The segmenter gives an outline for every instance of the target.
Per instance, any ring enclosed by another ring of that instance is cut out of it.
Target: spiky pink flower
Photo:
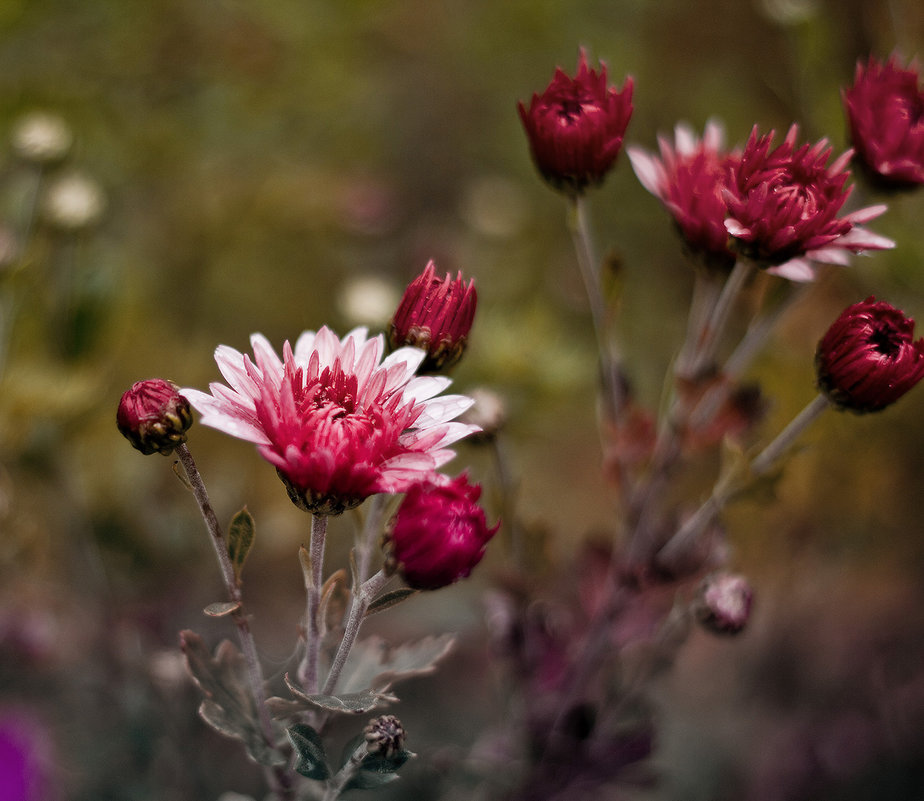
[[[453,480],[441,475],[414,485],[409,489],[392,523],[386,542],[389,567],[399,572],[409,586],[416,589],[435,590],[468,576],[482,558],[487,544],[499,528],[499,523],[492,528],[488,527],[483,509],[477,504],[482,490],[480,486],[470,484],[466,475],[462,474]]]
[[[261,455],[275,467],[296,506],[317,514],[336,514],[354,507],[373,494],[402,492],[416,482],[428,478],[455,454],[447,447],[478,427],[451,421],[473,403],[464,395],[437,396],[451,383],[448,378],[415,376],[415,371],[425,357],[423,350],[401,347],[383,360],[384,337],[367,338],[366,328],[356,328],[341,339],[324,326],[318,332],[306,331],[298,339],[294,349],[286,341],[281,360],[264,335],[252,335],[253,358],[225,345],[216,349],[215,359],[228,385],[210,383],[211,395],[191,388],[182,390],[205,424],[257,445]]]
[[[677,124],[673,143],[663,136],[658,138],[660,157],[634,146],[627,147],[627,153],[637,177],[644,188],[660,200],[672,217],[689,251],[704,260],[707,266],[719,269],[727,269],[734,265],[736,256],[728,247],[729,235],[724,224],[727,210],[722,191],[730,163],[740,155],[724,150],[724,129],[715,121],[708,121],[701,141],[685,123]]]
[[[924,184],[924,90],[921,86],[918,65],[913,61],[906,70],[899,67],[897,55],[893,54],[885,64],[871,56],[867,64],[857,63],[854,84],[842,93],[852,141],[857,159],[874,181],[888,188],[912,187]]]
[[[870,297],[845,309],[819,342],[815,358],[819,387],[833,404],[841,408],[861,413],[881,410],[896,401],[924,377],[924,339],[914,340],[914,321],[889,304]]]
[[[117,427],[136,449],[147,455],[157,452],[166,455],[172,453],[176,447],[186,441],[186,432],[193,422],[189,401],[181,395],[175,383],[162,379],[149,379],[135,383],[122,396],[117,411]]]
[[[793,125],[782,143],[773,149],[774,132],[762,136],[755,125],[740,159],[731,163],[723,192],[729,211],[725,224],[739,251],[773,273],[795,281],[812,281],[815,275],[814,261],[847,264],[851,253],[894,247],[895,242],[864,229],[861,225],[886,211],[886,205],[876,205],[838,216],[850,193],[845,184],[850,173],[846,168],[852,155],[850,149],[828,165],[832,149],[826,139],[796,147],[798,127]]]
[[[435,263],[431,259],[422,273],[409,284],[394,315],[388,332],[389,344],[393,347],[410,346],[422,348],[427,355],[419,370],[422,374],[447,370],[457,363],[465,351],[477,304],[477,295],[473,279],[466,286],[460,271],[454,281],[448,272],[443,280],[435,276]]]
[[[579,194],[589,185],[599,184],[613,165],[622,147],[624,135],[632,113],[633,78],[627,77],[621,90],[607,86],[607,67],[601,63],[599,73],[588,67],[586,54],[582,48],[575,79],[558,67],[549,86],[540,94],[534,93],[528,109],[522,101],[518,103],[519,114],[528,138],[533,159],[541,175],[553,188],[571,195]]]

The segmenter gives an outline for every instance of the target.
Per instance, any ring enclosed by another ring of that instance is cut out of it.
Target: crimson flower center
[[[597,114],[603,112],[599,105],[594,99],[587,96],[579,96],[577,97],[565,97],[560,99],[558,105],[557,114],[561,125],[566,127],[577,123],[579,119],[585,116]]]
[[[898,355],[901,350],[901,332],[894,326],[887,323],[883,323],[878,327],[874,328],[867,340],[871,347],[876,351],[886,357],[892,358]]]

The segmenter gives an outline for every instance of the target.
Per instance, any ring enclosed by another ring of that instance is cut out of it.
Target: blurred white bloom
[[[338,297],[338,309],[350,326],[367,326],[377,328],[383,328],[389,322],[397,307],[401,297],[397,289],[391,284],[379,277],[370,275],[352,279],[345,283]]]
[[[88,176],[76,172],[62,176],[49,185],[46,191],[43,204],[44,215],[48,222],[64,230],[74,231],[90,226],[99,220],[105,208],[105,197],[102,189],[96,181]]]
[[[43,111],[34,111],[24,115],[15,122],[11,135],[11,142],[14,152],[25,160],[37,163],[46,163],[62,159],[71,147],[73,137],[70,129],[64,120],[58,115]]]
[[[761,0],[760,5],[761,9],[770,20],[782,25],[795,25],[808,20],[817,15],[819,5],[818,0]]]

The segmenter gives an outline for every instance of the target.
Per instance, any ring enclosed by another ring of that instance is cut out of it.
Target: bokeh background
[[[5,348],[0,387],[0,767],[26,764],[40,788],[29,800],[214,799],[227,790],[259,794],[259,773],[195,717],[196,697],[179,661],[177,631],[190,626],[215,644],[231,630],[200,612],[221,594],[212,554],[191,500],[161,456],[142,458],[115,431],[115,405],[132,381],[157,376],[200,388],[218,377],[211,353],[220,342],[244,349],[253,330],[279,344],[308,327],[382,326],[406,282],[432,257],[440,268],[477,277],[480,305],[470,351],[454,376],[457,389],[490,386],[508,404],[504,446],[517,487],[517,518],[546,534],[542,560],[567,564],[585,535],[615,530],[613,492],[603,479],[596,421],[593,339],[560,199],[541,184],[531,165],[514,105],[547,85],[556,64],[572,71],[580,46],[607,63],[614,83],[634,75],[636,109],[626,140],[649,148],[678,121],[724,120],[731,142],[742,142],[753,124],[782,131],[797,120],[808,138],[828,137],[838,150],[847,146],[840,94],[860,57],[923,54],[924,10],[918,0],[663,0],[470,0],[242,1],[223,0],[3,0],[0,4],[0,249]],[[624,791],[637,798],[847,799],[924,797],[924,605],[923,390],[878,416],[829,415],[813,428],[780,485],[777,502],[742,501],[727,512],[734,567],[751,576],[759,598],[750,630],[735,642],[694,634],[657,693],[659,787]],[[438,674],[406,685],[398,709],[420,757],[388,797],[474,797],[474,786],[456,766],[498,710],[498,686],[486,662],[480,600],[505,558],[499,547],[470,582],[409,603],[375,626],[390,638],[458,630],[464,644]],[[625,158],[592,200],[593,221],[620,288],[619,325],[640,399],[654,406],[682,327],[692,279],[663,210],[638,184]],[[277,682],[288,663],[303,602],[296,550],[309,525],[252,447],[196,426],[189,443],[224,519],[246,503],[258,521],[258,541],[245,572],[245,589],[267,670]],[[752,370],[773,400],[764,430],[769,437],[813,396],[813,345],[843,306],[874,293],[924,320],[924,193],[897,196],[874,229],[899,241],[898,248],[825,273]],[[38,168],[8,144],[23,116],[37,109],[60,115],[74,136],[65,160]],[[106,200],[97,221],[63,229],[46,199],[56,180],[76,173],[95,184]],[[464,444],[454,465],[492,482],[490,458]],[[877,200],[859,185],[855,202]]]

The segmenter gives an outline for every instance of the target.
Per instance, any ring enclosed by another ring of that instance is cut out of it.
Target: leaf
[[[190,630],[181,632],[181,644],[189,672],[205,698],[200,706],[199,713],[203,720],[221,734],[240,740],[244,743],[250,756],[260,764],[273,765],[284,761],[279,753],[265,739],[259,725],[256,707],[247,682],[247,669],[243,656],[230,641],[224,640],[218,646],[213,657],[201,637]]]
[[[322,587],[318,614],[318,618],[324,625],[324,631],[340,626],[346,605],[346,571],[341,568],[335,572],[327,579]]]
[[[295,769],[298,773],[309,778],[322,781],[328,779],[331,775],[322,741],[317,731],[307,724],[299,723],[287,729],[287,735],[294,748],[297,758]]]
[[[384,594],[375,599],[369,606],[366,611],[365,616],[367,617],[392,607],[400,603],[410,597],[417,594],[418,590],[406,587],[394,590]]]
[[[220,602],[212,603],[203,610],[205,614],[214,617],[221,617],[232,613],[240,608],[241,606],[240,602],[230,601]]]
[[[349,693],[356,692],[370,688],[374,691],[386,690],[395,682],[418,675],[424,675],[434,671],[438,662],[450,651],[455,639],[453,635],[446,634],[438,636],[428,636],[416,641],[392,647],[380,637],[372,636],[359,641],[355,644],[345,667],[339,684],[343,691]]]
[[[309,590],[313,587],[313,567],[310,552],[303,544],[299,548],[298,554],[304,580],[305,588]]]
[[[356,773],[345,785],[343,789],[373,789],[397,779],[396,771],[411,758],[417,755],[404,749],[388,758],[378,753],[370,754],[366,753]],[[360,734],[348,742],[344,749],[341,761],[344,767],[364,743],[364,735]]]
[[[395,696],[387,693],[368,689],[358,692],[348,693],[341,693],[336,695],[316,694],[307,694],[290,680],[287,673],[285,680],[287,686],[296,698],[313,706],[332,711],[344,713],[362,714],[390,702],[394,702],[398,700]]]
[[[240,583],[243,566],[255,538],[255,521],[246,506],[235,514],[229,526],[228,539],[228,551],[233,567],[236,580]]]

